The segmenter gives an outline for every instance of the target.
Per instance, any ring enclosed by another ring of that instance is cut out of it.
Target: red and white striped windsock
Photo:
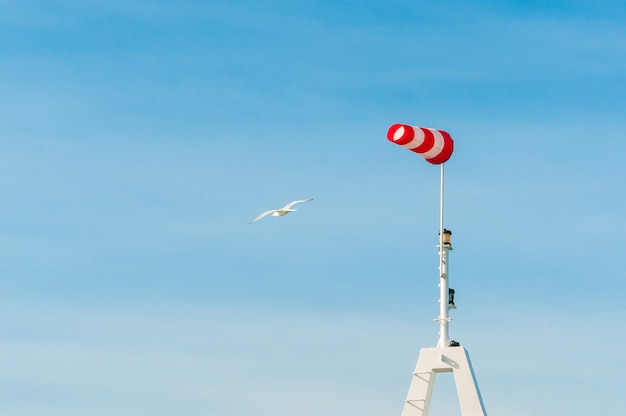
[[[394,124],[389,129],[387,135],[388,140],[412,151],[422,156],[431,164],[441,164],[447,161],[452,154],[454,148],[454,144],[450,135],[446,131],[429,128],[417,127],[402,124]]]

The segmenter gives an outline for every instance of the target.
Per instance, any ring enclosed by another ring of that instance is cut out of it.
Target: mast
[[[456,308],[454,301],[454,290],[449,288],[448,267],[448,251],[452,250],[451,241],[451,231],[444,228],[444,166],[442,162],[441,169],[439,240],[437,247],[439,254],[439,264],[440,312],[439,316],[435,321],[439,322],[439,338],[436,348],[422,348],[413,375],[403,410],[401,416],[428,416],[433,395],[434,386],[438,374],[453,372],[462,416],[488,416],[486,411],[472,366],[468,351],[456,341],[451,341],[449,335],[449,310]]]
[[[448,276],[448,251],[452,249],[450,242],[451,231],[444,229],[444,164],[440,164],[440,211],[439,234],[439,242],[437,246],[439,253],[439,277],[440,297],[439,301],[440,311],[439,316],[435,321],[439,322],[440,326],[439,331],[439,339],[436,347],[446,347],[450,345],[449,328],[449,323],[451,320],[448,313],[451,305],[450,298],[450,292]]]

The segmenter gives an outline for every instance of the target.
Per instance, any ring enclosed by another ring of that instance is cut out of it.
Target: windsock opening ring
[[[394,124],[389,129],[387,135],[388,140],[392,142],[408,149],[418,154],[426,159],[426,161],[432,164],[441,164],[447,161],[453,153],[454,147],[454,143],[450,135],[445,131],[436,129],[412,126],[404,124]]]

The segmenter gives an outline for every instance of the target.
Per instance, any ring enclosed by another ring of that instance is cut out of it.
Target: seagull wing
[[[260,214],[248,224],[251,224],[259,220],[265,216],[267,215],[275,212],[279,210],[269,210]]]
[[[313,199],[312,197],[311,199],[299,200],[293,201],[288,204],[284,207],[281,209],[289,209],[296,204],[304,202],[312,201]]]

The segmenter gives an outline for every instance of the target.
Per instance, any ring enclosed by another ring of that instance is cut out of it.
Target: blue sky
[[[626,2],[539,1],[315,1],[68,1],[0,1],[0,415],[156,415],[400,415],[419,349],[436,345],[439,169],[386,140],[387,127],[398,122],[444,129],[455,139],[455,152],[446,166],[446,228],[453,230],[449,279],[457,294],[449,333],[469,350],[488,414],[515,416],[618,414],[624,407],[624,325],[626,198],[623,188],[626,127]],[[459,414],[452,381],[442,376],[435,390],[432,416]],[[294,214],[247,224],[260,212],[302,198],[316,198]]]

